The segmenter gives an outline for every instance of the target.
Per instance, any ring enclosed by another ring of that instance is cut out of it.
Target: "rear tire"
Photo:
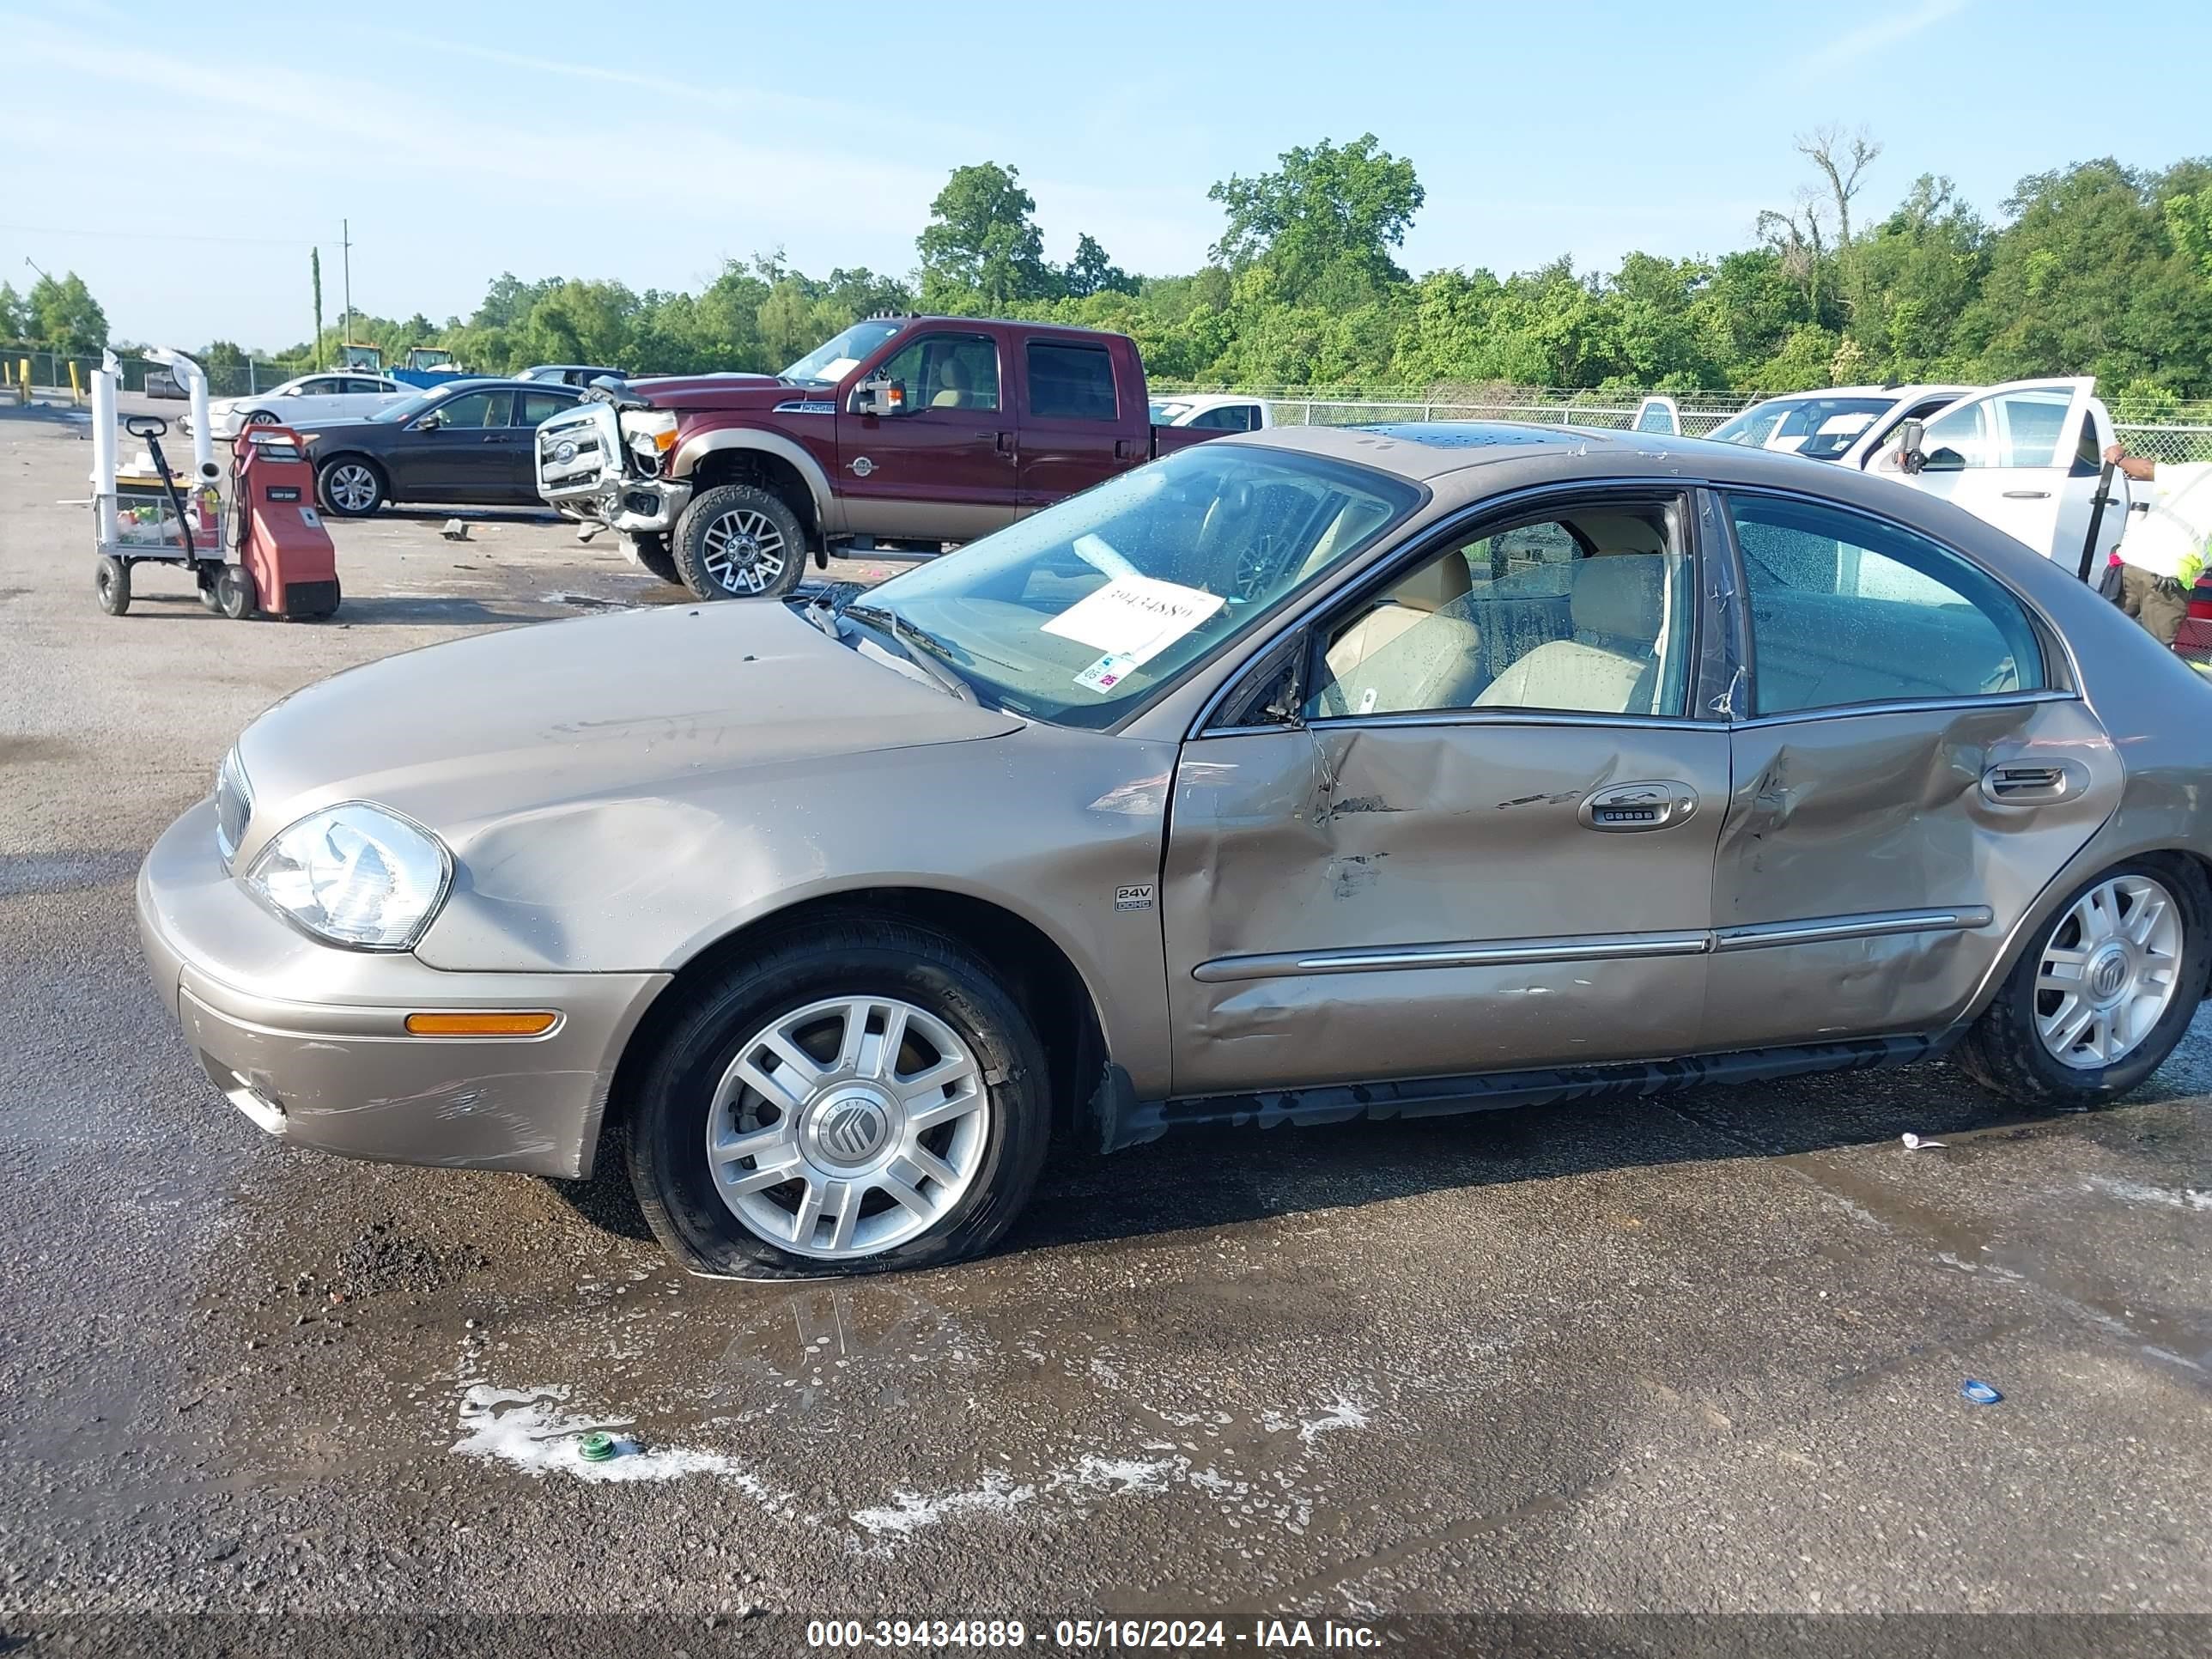
[[[213,591],[215,607],[225,617],[231,620],[243,620],[253,615],[257,606],[257,596],[252,575],[240,565],[226,564],[216,577]]]
[[[2117,1098],[2140,1085],[2172,1053],[2198,1009],[2212,970],[2212,883],[2192,858],[2127,860],[2080,884],[2038,929],[1989,1006],[1968,1030],[1954,1057],[1975,1081],[2003,1099],[2048,1108],[2086,1108]],[[2107,961],[2122,988],[2101,999],[2092,982]],[[2162,1010],[2148,1017],[2162,975],[2172,981]],[[2101,910],[2112,919],[2112,933],[2099,937],[2093,917]],[[2179,920],[2179,939],[2166,933],[2162,915]],[[2131,936],[2149,934],[2157,948],[2145,951]],[[2080,991],[2067,989],[2078,958]],[[2150,1018],[2147,1030],[2130,1030],[2130,1019]]]
[[[1009,991],[982,963],[950,937],[906,923],[856,914],[769,939],[712,979],[675,993],[684,1004],[632,1086],[624,1124],[631,1181],[648,1224],[668,1253],[693,1270],[750,1279],[805,1279],[942,1265],[979,1254],[997,1241],[1030,1196],[1050,1139],[1047,1068],[1040,1042]],[[741,1138],[761,1150],[709,1158],[709,1140]]]
[[[805,531],[793,510],[778,496],[753,485],[732,484],[708,489],[692,501],[677,526],[672,542],[673,560],[685,586],[701,599],[781,599],[794,589],[802,577],[807,549]]]
[[[111,616],[122,616],[129,611],[132,596],[130,567],[123,560],[111,556],[103,556],[98,561],[95,572],[95,590],[97,601],[103,612]]]

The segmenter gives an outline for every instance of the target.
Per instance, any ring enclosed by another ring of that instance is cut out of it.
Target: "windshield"
[[[969,683],[985,699],[1033,719],[1101,728],[1360,551],[1420,502],[1418,488],[1381,473],[1286,451],[1209,443],[1132,471],[876,587],[864,602],[909,624],[907,638]]]
[[[784,369],[778,378],[799,385],[830,386],[837,382],[870,353],[900,330],[901,323],[885,320],[868,320],[854,325]]]
[[[1843,455],[1871,424],[1893,405],[1890,398],[1808,397],[1769,400],[1737,416],[1707,434],[1713,441],[1790,452],[1814,459],[1833,460]]]
[[[380,410],[367,417],[375,422],[391,423],[406,422],[425,411],[442,398],[445,394],[442,387],[438,392],[419,394]]]

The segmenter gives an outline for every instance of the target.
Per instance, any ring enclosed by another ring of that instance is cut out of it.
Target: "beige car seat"
[[[937,366],[939,388],[930,399],[929,408],[967,409],[974,407],[973,386],[965,354],[962,350],[955,349],[943,356]]]
[[[1570,600],[1572,638],[1543,644],[1513,664],[1475,699],[1475,704],[1614,714],[1653,712],[1659,681],[1655,651],[1663,612],[1665,556],[1656,551],[1604,552],[1576,561]],[[1648,535],[1657,538],[1656,527],[1644,526]],[[1595,538],[1595,526],[1582,526]]]
[[[1336,696],[1324,701],[1324,712],[1351,714],[1466,707],[1481,678],[1480,635],[1464,604],[1472,589],[1465,558],[1455,550],[1407,576],[1382,595],[1364,616],[1332,642],[1325,656]]]

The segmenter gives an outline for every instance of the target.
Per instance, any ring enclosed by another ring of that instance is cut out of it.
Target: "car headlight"
[[[422,827],[384,808],[353,801],[318,811],[275,836],[257,858],[246,878],[249,887],[276,911],[313,935],[333,943],[365,950],[398,951],[410,948],[433,918],[451,883],[451,859],[441,842]]]
[[[675,446],[678,422],[674,413],[665,411],[628,411],[620,416],[620,425],[629,447],[643,459],[655,459]]]

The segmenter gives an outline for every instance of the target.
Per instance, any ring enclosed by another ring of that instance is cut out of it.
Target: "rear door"
[[[1232,713],[1184,746],[1175,778],[1163,901],[1178,1096],[1634,1060],[1685,1053],[1704,1010],[1714,847],[1729,789],[1727,723],[1692,714],[1712,700],[1697,684],[1700,621],[1684,495],[1623,485],[1561,491],[1432,538],[1310,624],[1303,717]]]
[[[1825,501],[1770,492],[1729,490],[1717,517],[1730,527],[1741,560],[1738,590],[1747,596],[1749,676],[1732,734],[1732,794],[1720,836],[1714,885],[1716,944],[1702,1047],[1726,1049],[1939,1031],[1960,1016],[2033,902],[2117,805],[2124,773],[2101,727],[2063,682],[2063,658],[2021,599],[1975,564],[1902,525]]]
[[[1028,338],[1021,345],[1024,397],[1019,474],[1020,508],[1028,513],[1075,494],[1149,458],[1151,429],[1145,385],[1131,353],[1115,349],[1104,340],[1046,336]]]
[[[1016,517],[1018,489],[1016,426],[998,334],[988,329],[932,327],[926,332],[896,335],[892,352],[865,376],[894,380],[905,386],[904,413],[883,416],[855,415],[845,409],[836,415],[838,486],[849,532],[883,538],[964,542],[1003,526]]]
[[[1927,422],[1922,447],[1928,461],[1921,472],[1905,481],[1964,508],[2070,568],[2079,562],[2087,534],[2100,465],[2090,411],[2094,380],[2087,377],[2056,377],[2008,383],[1960,399]],[[2100,530],[2100,553],[2118,542],[2125,513],[2108,513]]]

